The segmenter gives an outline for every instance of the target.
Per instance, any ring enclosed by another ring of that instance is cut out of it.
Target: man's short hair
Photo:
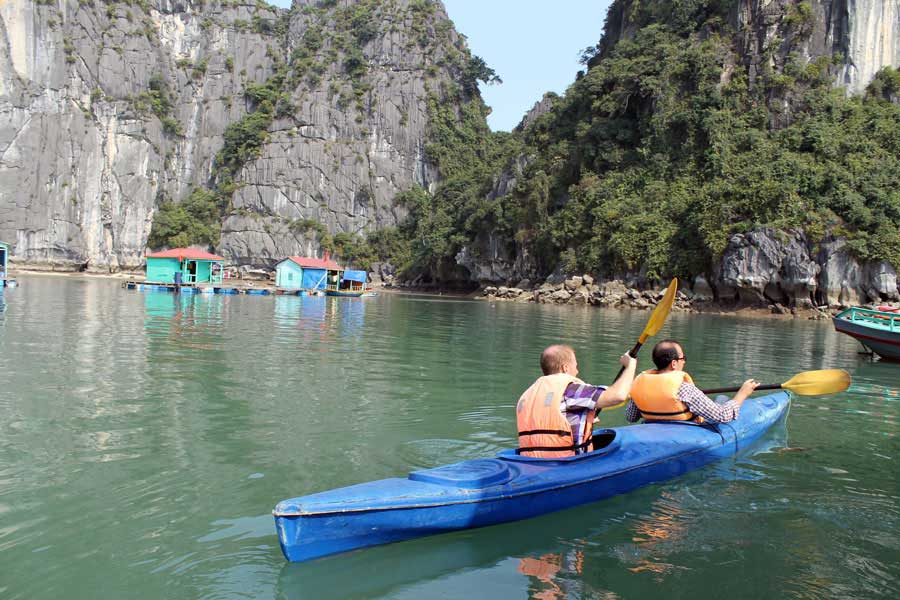
[[[660,341],[656,344],[652,352],[652,361],[659,371],[668,367],[674,361],[680,357],[679,348],[680,344],[675,340],[668,339]]]
[[[553,345],[546,348],[542,353],[540,357],[540,363],[542,371],[544,375],[549,375],[562,372],[565,365],[569,364],[575,361],[575,354],[574,349],[566,345]]]

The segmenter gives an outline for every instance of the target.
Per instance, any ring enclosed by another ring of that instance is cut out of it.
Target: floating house
[[[188,248],[177,248],[146,255],[146,281],[156,283],[185,284],[189,285],[206,283],[213,284],[222,282],[225,270],[223,257],[200,250]]]
[[[283,290],[303,290],[308,291],[325,290],[332,286],[337,286],[344,271],[343,267],[328,258],[327,252],[324,259],[293,256],[285,258],[276,265],[276,288]]]
[[[9,244],[0,241],[0,288],[9,286],[13,288],[16,284],[15,280],[10,279],[8,275],[8,270]]]
[[[0,279],[6,280],[7,274],[9,247],[8,243],[0,242]]]
[[[365,291],[365,284],[367,280],[367,275],[366,271],[352,270],[345,270],[339,282],[328,286],[326,290],[326,294],[332,296],[337,296],[360,297]]]

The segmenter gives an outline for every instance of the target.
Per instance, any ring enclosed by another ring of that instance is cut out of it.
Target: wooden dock
[[[139,291],[152,291],[187,294],[237,294],[260,295],[272,295],[280,292],[272,288],[230,284],[226,285],[203,283],[184,283],[180,284],[139,281],[126,281],[122,283],[122,288]]]

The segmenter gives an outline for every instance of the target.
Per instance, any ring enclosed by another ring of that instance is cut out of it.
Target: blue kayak
[[[751,445],[786,414],[791,400],[789,392],[780,392],[746,401],[737,420],[722,425],[700,425],[684,422],[644,424],[594,431],[595,451],[562,459],[521,457],[512,450],[501,451],[496,458],[469,460],[437,468],[412,472],[405,479],[393,478],[350,486],[282,501],[273,510],[279,542],[287,561],[298,562],[361,548],[459,530],[516,521],[604,499],[655,482],[664,481],[733,454]]]

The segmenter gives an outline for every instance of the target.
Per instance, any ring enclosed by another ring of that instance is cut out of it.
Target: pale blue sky
[[[600,39],[607,10],[611,0],[442,0],[458,31],[466,36],[472,52],[481,57],[504,80],[502,85],[481,86],[482,95],[493,111],[488,120],[493,130],[509,130],[516,126],[524,115],[547,90],[562,94],[581,68],[578,61],[581,50],[596,43]],[[290,0],[268,0],[278,6],[290,6]]]

